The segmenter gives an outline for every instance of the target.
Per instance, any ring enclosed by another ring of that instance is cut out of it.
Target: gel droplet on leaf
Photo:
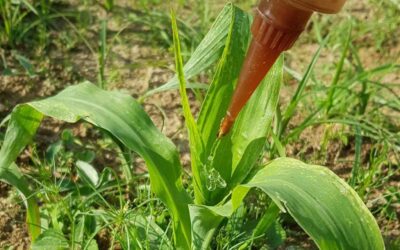
[[[209,170],[207,178],[207,188],[209,191],[213,191],[217,188],[224,188],[227,186],[226,182],[221,176],[219,172],[214,168],[210,169],[212,170]]]

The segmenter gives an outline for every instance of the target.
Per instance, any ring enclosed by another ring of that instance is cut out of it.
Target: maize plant
[[[268,195],[272,201],[265,214],[253,229],[253,235],[260,235],[276,220],[280,213],[288,213],[304,230],[321,249],[385,249],[377,222],[355,191],[343,180],[325,167],[306,164],[298,160],[284,157],[273,159],[262,167],[259,163],[266,141],[271,135],[274,117],[278,104],[283,71],[283,57],[279,58],[270,72],[242,111],[230,133],[221,139],[216,138],[221,120],[225,114],[237,80],[250,37],[250,16],[230,3],[223,10],[188,62],[183,66],[176,23],[172,14],[172,20],[176,67],[176,77],[166,84],[148,94],[175,88],[179,88],[182,100],[182,106],[190,144],[192,184],[193,194],[184,187],[182,179],[182,167],[176,146],[160,132],[138,102],[130,96],[116,91],[105,91],[88,82],[69,87],[55,96],[43,100],[17,105],[7,120],[8,126],[0,154],[0,180],[13,185],[23,196],[27,210],[27,222],[32,240],[35,241],[42,232],[40,222],[40,210],[35,193],[15,163],[19,154],[33,139],[37,130],[45,116],[69,123],[81,121],[89,123],[111,135],[115,142],[135,152],[145,161],[149,173],[152,192],[165,204],[171,217],[173,232],[173,237],[155,245],[163,249],[209,249],[216,232],[239,207],[250,190],[256,188]],[[217,60],[216,70],[197,119],[191,114],[186,88],[206,87],[198,84],[185,84],[194,76],[212,66]],[[133,244],[127,248],[143,248]]]

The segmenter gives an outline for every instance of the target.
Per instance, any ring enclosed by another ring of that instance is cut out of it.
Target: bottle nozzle
[[[255,18],[251,28],[253,38],[243,65],[236,88],[226,115],[221,124],[218,136],[220,138],[228,133],[237,116],[259,84],[268,72],[276,60],[282,52],[292,47],[292,46],[304,29],[313,12],[316,11],[324,13],[337,13],[343,6],[346,0],[261,0],[256,12]]]
[[[256,13],[251,29],[253,37],[238,80],[237,86],[234,92],[227,114],[221,124],[218,136],[219,138],[228,133],[236,118],[239,113],[282,52],[290,48],[304,29],[313,12],[309,10],[302,9],[290,4],[290,0],[262,0],[257,8]]]

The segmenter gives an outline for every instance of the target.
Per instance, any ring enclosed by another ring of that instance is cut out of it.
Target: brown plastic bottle
[[[281,53],[286,50],[290,49],[299,36],[304,30],[311,16],[315,11],[323,13],[335,13],[339,12],[346,0],[261,0],[256,13],[251,29],[253,39],[250,46],[240,74],[237,86],[234,93],[226,115],[221,124],[218,136],[220,138],[228,133],[239,113]]]

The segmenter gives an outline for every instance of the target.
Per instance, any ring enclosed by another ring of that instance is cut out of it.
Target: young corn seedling
[[[137,101],[127,95],[114,91],[105,91],[88,82],[70,87],[53,97],[20,105],[13,110],[8,122],[8,127],[0,154],[0,179],[16,187],[24,198],[27,209],[27,221],[32,240],[35,241],[42,232],[40,225],[40,215],[34,191],[30,189],[27,181],[15,163],[16,158],[32,139],[45,116],[71,123],[85,121],[110,134],[117,144],[135,152],[143,158],[149,171],[152,192],[165,204],[171,217],[173,233],[173,241],[163,240],[162,249],[209,249],[216,232],[239,207],[250,190],[256,188],[268,195],[272,202],[258,224],[254,225],[249,239],[259,237],[273,224],[280,212],[289,214],[315,242],[322,249],[385,249],[377,222],[357,194],[347,183],[325,167],[310,165],[294,159],[286,158],[273,159],[262,167],[258,166],[258,160],[263,153],[264,145],[271,132],[272,123],[277,107],[282,80],[283,56],[279,59],[239,116],[231,132],[220,140],[216,138],[220,123],[226,111],[238,77],[250,36],[250,16],[229,3],[223,10],[209,32],[184,67],[182,61],[176,21],[172,13],[172,21],[177,77],[152,93],[178,87],[182,98],[183,113],[188,130],[191,158],[193,197],[182,183],[182,167],[177,149],[173,143],[159,131]],[[201,85],[186,85],[186,81],[210,66],[219,59],[217,69],[197,119],[191,114],[186,87],[205,87]],[[150,233],[161,235],[157,239],[166,238],[161,228]],[[145,248],[150,244],[136,244],[137,248]],[[140,217],[143,222],[147,217]]]

